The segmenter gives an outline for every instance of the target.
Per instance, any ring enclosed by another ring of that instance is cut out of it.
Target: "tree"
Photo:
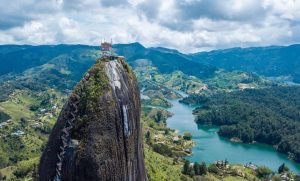
[[[152,143],[151,142],[151,138],[150,131],[147,131],[145,137],[147,145],[148,144]]]
[[[157,111],[155,118],[156,123],[160,123],[162,118],[162,116],[163,116],[161,111]]]
[[[207,168],[205,162],[203,162],[200,164],[197,162],[195,162],[193,167],[195,175],[205,175],[207,172]]]
[[[200,175],[204,175],[207,174],[207,167],[205,163],[206,162],[202,162],[199,167]]]
[[[272,170],[265,166],[261,166],[257,168],[256,172],[258,177],[263,178],[267,178],[272,172]]]
[[[189,175],[190,173],[190,162],[187,160],[185,160],[182,173],[186,175]]]
[[[154,151],[163,155],[171,157],[173,156],[173,152],[172,151],[168,146],[164,144],[158,143],[159,144],[154,144],[152,145],[153,151]]]
[[[281,173],[289,172],[289,169],[285,164],[284,162],[280,167],[279,165],[278,172],[278,173],[282,174]]]
[[[220,171],[218,167],[214,164],[210,164],[208,168],[208,171],[212,173],[219,174]]]
[[[185,132],[183,136],[184,139],[187,140],[191,140],[192,136],[190,132]]]
[[[200,175],[200,164],[197,162],[195,162],[194,165],[194,169],[195,175]]]
[[[20,118],[21,127],[24,128],[26,126],[27,122],[27,120],[23,117]]]
[[[3,168],[7,166],[9,162],[8,157],[5,153],[4,151],[0,150],[0,168]]]

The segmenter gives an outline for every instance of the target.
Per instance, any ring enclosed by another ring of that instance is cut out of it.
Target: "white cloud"
[[[300,1],[290,0],[217,0],[213,1],[209,0],[127,0],[54,0],[44,1],[34,0],[20,1],[22,0],[8,1],[0,0],[0,44],[14,43],[19,44],[43,44],[76,43],[98,45],[102,38],[112,39],[117,43],[127,43],[137,41],[147,46],[161,46],[174,48],[187,52],[220,48],[226,48],[238,46],[255,46],[296,43],[300,41],[299,31],[300,27]]]

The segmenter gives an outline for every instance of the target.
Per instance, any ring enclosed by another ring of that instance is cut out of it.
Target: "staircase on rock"
[[[84,77],[78,84],[73,91],[68,101],[63,108],[49,138],[49,140],[41,158],[39,169],[39,180],[44,181],[53,180],[57,181],[64,180],[76,180],[80,181],[89,180],[122,180],[127,181],[136,180],[140,181],[147,180],[144,162],[142,136],[140,122],[140,96],[136,79],[133,72],[123,58],[115,58],[113,61],[106,58],[99,59],[87,72]]]

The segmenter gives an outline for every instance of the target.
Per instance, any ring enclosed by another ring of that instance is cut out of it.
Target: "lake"
[[[267,166],[273,170],[273,171],[277,171],[278,167],[283,163],[284,163],[294,172],[298,174],[300,173],[300,164],[297,163],[288,159],[286,155],[277,152],[273,147],[268,145],[255,143],[256,144],[250,144],[236,143],[232,142],[227,139],[218,136],[217,132],[219,128],[216,126],[208,126],[196,124],[194,120],[194,116],[192,115],[193,107],[179,103],[178,100],[169,100],[173,106],[167,110],[171,112],[175,115],[167,119],[167,127],[178,130],[181,134],[187,131],[193,134],[193,138],[196,142],[196,146],[192,150],[194,155],[185,158],[192,161],[211,163],[217,160],[222,160],[227,159],[231,163],[241,163],[243,164],[251,162],[257,165],[263,165]]]

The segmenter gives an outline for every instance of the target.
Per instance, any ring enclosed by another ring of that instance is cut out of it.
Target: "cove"
[[[300,164],[297,163],[288,159],[286,155],[278,152],[271,146],[257,143],[253,144],[249,144],[237,143],[232,142],[227,139],[220,137],[217,133],[220,127],[214,126],[209,126],[197,124],[195,123],[193,114],[192,113],[194,107],[179,103],[179,100],[169,100],[173,106],[167,110],[173,113],[173,116],[167,119],[167,126],[172,129],[178,130],[180,134],[187,131],[191,133],[196,144],[192,150],[193,154],[185,158],[193,162],[201,162],[212,163],[217,160],[222,160],[227,159],[231,163],[238,163],[245,164],[251,162],[255,164],[260,166],[264,165],[270,167],[273,171],[277,171],[278,167],[284,162],[294,173],[300,174]]]

